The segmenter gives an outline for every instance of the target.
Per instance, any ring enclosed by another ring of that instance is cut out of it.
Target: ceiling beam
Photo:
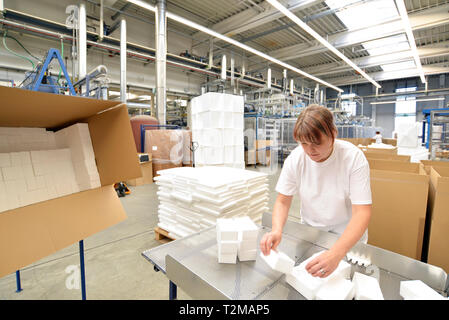
[[[207,27],[217,32],[225,35],[231,37],[235,35],[254,28],[280,18],[284,15],[274,8],[267,2],[263,2],[259,6],[265,10],[259,13],[253,10],[247,9],[224,20],[214,25]],[[319,0],[287,0],[283,3],[293,12],[299,11],[322,2]],[[195,37],[206,41],[207,37],[203,34],[199,33],[195,35]]]
[[[370,75],[374,80],[379,81],[383,81],[395,79],[400,79],[414,77],[419,77],[419,71],[415,68],[410,69],[391,71],[385,71],[370,73]],[[364,83],[369,83],[366,79],[360,76],[349,76],[345,77],[341,77],[329,78],[325,79],[337,86],[341,86],[353,84]],[[449,62],[444,62],[430,65],[423,65],[423,69],[426,76],[436,74],[449,73]]]
[[[395,52],[381,55],[371,56],[367,56],[351,60],[361,68],[367,68],[386,64],[390,64],[414,60],[410,50],[405,50],[403,51]],[[330,63],[324,64],[318,66],[306,68],[301,68],[302,70],[315,76],[319,76],[338,73],[352,70],[352,68],[342,62],[334,62]],[[418,53],[421,59],[449,55],[449,41],[418,47]]]
[[[360,44],[360,43],[383,38],[399,34],[404,33],[404,29],[399,16],[396,20],[386,23],[357,30],[342,32],[328,37],[328,42],[336,48],[340,48]],[[411,26],[414,31],[442,25],[449,23],[449,3],[439,6],[423,10],[409,15]],[[267,54],[283,61],[287,61],[298,58],[324,52],[328,50],[317,41],[312,41],[309,43],[303,43],[272,51]]]

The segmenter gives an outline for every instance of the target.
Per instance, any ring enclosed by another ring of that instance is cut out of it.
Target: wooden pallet
[[[174,240],[176,240],[167,233],[169,232],[159,227],[155,227],[157,228],[154,228],[155,235],[155,239],[162,243],[166,243]]]

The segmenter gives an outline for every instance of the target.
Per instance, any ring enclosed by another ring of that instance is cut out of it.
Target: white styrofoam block
[[[29,151],[21,151],[23,152],[19,152],[20,160],[22,166],[26,165],[30,165],[31,164],[31,160],[30,153]]]
[[[220,219],[222,218],[216,220],[217,240],[220,241],[238,241],[238,230],[233,222],[228,219]]]
[[[291,272],[294,266],[294,260],[293,260],[284,253],[279,251],[278,252],[274,250],[270,250],[270,251],[269,255],[265,256],[261,251],[260,256],[273,270],[276,270],[287,274]]]
[[[314,277],[302,268],[299,265],[293,268],[291,273],[286,275],[286,282],[289,284],[308,300],[312,300],[315,299],[316,294],[318,290],[325,281],[325,278]]]
[[[47,187],[46,184],[46,182],[44,176],[37,176],[35,177],[36,179],[36,185],[37,189],[42,189]]]
[[[333,277],[327,281],[323,283],[323,284],[318,290],[315,297],[318,300],[352,300],[354,297],[354,284],[349,280],[345,279],[341,277]]]
[[[21,166],[23,173],[23,175],[25,178],[30,177],[34,177],[34,171],[32,165],[33,164],[26,164]]]
[[[354,284],[355,290],[355,300],[384,300],[384,298],[378,281],[375,277],[368,276],[358,272],[355,272],[352,280]]]
[[[254,239],[250,240],[239,240],[238,245],[238,251],[241,252],[252,250],[254,250],[258,248],[258,244],[257,239]]]
[[[27,186],[27,191],[31,191],[36,190],[38,189],[37,184],[36,177],[32,176],[26,176],[25,179]]]
[[[237,254],[239,261],[251,261],[256,260],[257,256],[257,249],[253,249],[255,250],[249,250],[243,251],[239,250],[237,253]]]
[[[217,243],[218,250],[218,254],[231,254],[237,253],[239,241],[221,241]]]
[[[19,152],[12,152],[10,153],[11,159],[11,166],[21,166],[21,153]]]
[[[406,300],[440,300],[444,299],[444,297],[420,280],[411,280],[407,281],[400,281],[400,295]]]
[[[223,254],[218,256],[218,262],[221,263],[226,263],[235,264],[236,262],[237,257],[237,253],[232,253],[234,254]]]
[[[0,168],[6,167],[10,167],[11,165],[11,158],[10,153],[0,153]]]
[[[3,175],[3,179],[6,181],[15,180],[19,180],[24,179],[24,175],[21,166],[10,166],[12,167],[8,167],[2,168]]]

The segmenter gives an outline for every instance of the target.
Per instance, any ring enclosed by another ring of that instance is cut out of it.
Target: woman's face
[[[318,162],[322,162],[326,160],[331,154],[333,150],[334,139],[325,135],[321,135],[320,142],[319,144],[315,144],[311,142],[306,141],[300,142],[300,143],[303,148],[305,152],[313,161]]]

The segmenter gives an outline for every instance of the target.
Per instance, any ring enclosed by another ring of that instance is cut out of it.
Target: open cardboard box
[[[421,260],[426,217],[426,213],[429,184],[429,177],[425,174],[422,163],[404,163],[396,161],[374,160],[369,160],[372,197],[372,214],[368,229],[368,243],[409,257],[414,259]]]
[[[449,228],[449,167],[432,167],[430,169],[430,183],[429,194],[428,217],[426,228],[425,246],[423,250],[423,255],[428,263],[443,268],[447,274],[449,271],[449,254],[448,256],[449,240],[448,234]]]
[[[432,167],[436,167],[449,168],[449,161],[445,161],[429,160],[420,160],[420,162],[424,165],[424,169],[427,174],[430,175],[430,168]]]
[[[0,277],[9,274],[126,219],[126,214],[113,187],[114,183],[141,176],[139,164],[126,105],[117,102],[44,93],[0,86],[0,127],[38,127],[57,130],[79,122],[88,123],[98,171],[101,183],[101,187],[7,211],[0,213]]]
[[[386,154],[382,153],[372,152],[369,150],[365,151],[364,150],[364,154],[367,159],[382,160],[389,160],[396,161],[405,162],[409,163],[411,159],[411,155],[404,155]]]

